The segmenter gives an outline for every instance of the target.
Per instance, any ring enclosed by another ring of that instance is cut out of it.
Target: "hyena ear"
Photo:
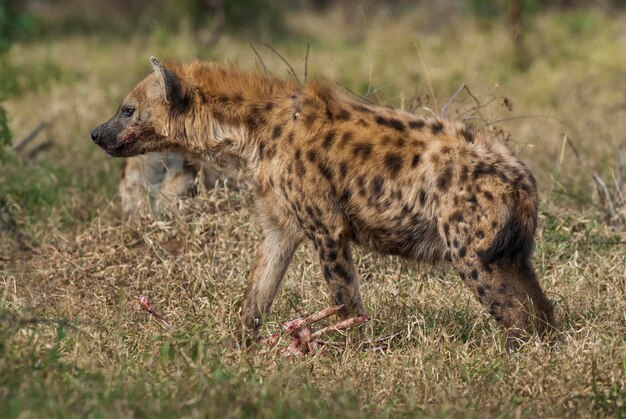
[[[163,94],[165,99],[172,107],[177,106],[186,101],[186,93],[182,81],[170,70],[165,67],[156,57],[152,56],[150,59],[152,66],[156,74],[158,80],[163,90]]]

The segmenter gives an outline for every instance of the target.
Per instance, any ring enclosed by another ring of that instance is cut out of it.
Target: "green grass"
[[[88,31],[31,40],[10,50],[11,65],[19,74],[14,97],[6,104],[15,138],[22,139],[43,120],[51,124],[42,136],[54,140],[55,147],[28,161],[9,151],[0,165],[0,196],[9,202],[19,227],[31,237],[32,251],[17,250],[6,233],[0,241],[0,417],[301,417],[411,417],[626,416],[626,258],[624,233],[609,229],[594,204],[591,174],[595,170],[609,180],[618,144],[624,143],[625,119],[609,110],[623,102],[626,36],[623,13],[612,16],[596,11],[533,14],[527,35],[531,64],[525,72],[514,66],[506,31],[498,24],[486,25],[463,15],[442,21],[430,10],[421,7],[395,16],[381,12],[345,22],[337,10],[323,16],[292,12],[284,18],[289,35],[274,44],[303,77],[307,37],[311,40],[308,75],[328,77],[359,93],[385,86],[371,100],[404,107],[415,92],[422,98],[420,113],[437,112],[462,82],[484,103],[497,97],[480,111],[485,120],[516,118],[495,125],[511,133],[510,147],[517,151],[538,177],[542,197],[540,225],[534,262],[550,298],[555,301],[560,327],[554,343],[533,336],[518,354],[502,354],[504,336],[447,266],[428,267],[356,251],[355,258],[363,280],[364,302],[373,321],[331,341],[337,346],[305,359],[282,359],[279,348],[240,349],[235,342],[239,305],[259,241],[250,192],[215,190],[183,204],[177,213],[123,223],[116,194],[120,161],[108,158],[88,138],[91,129],[111,116],[126,91],[150,69],[148,57],[187,59],[197,56],[254,66],[256,58],[246,37],[229,32],[211,49],[198,43],[192,30],[156,30],[126,38]],[[281,322],[326,307],[329,296],[311,250],[299,249],[264,333],[278,332]],[[147,293],[157,309],[175,325],[166,332],[137,306],[137,296]],[[283,61],[258,44],[265,64],[277,75],[288,75]],[[464,92],[450,108],[451,115],[460,114],[474,103]],[[514,103],[512,112],[502,105],[503,95]],[[577,150],[562,146],[564,132]]]

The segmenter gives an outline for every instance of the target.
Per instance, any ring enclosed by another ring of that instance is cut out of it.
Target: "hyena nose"
[[[99,130],[96,127],[91,133],[91,137],[94,143],[99,144],[100,136]]]

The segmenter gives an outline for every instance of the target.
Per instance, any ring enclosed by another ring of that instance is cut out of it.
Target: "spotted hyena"
[[[296,248],[305,238],[312,242],[334,303],[343,305],[343,317],[364,312],[358,278],[351,253],[352,242],[383,254],[398,255],[413,261],[449,261],[478,300],[508,332],[507,347],[515,346],[532,314],[542,326],[553,326],[553,306],[543,293],[532,266],[531,257],[537,221],[537,192],[534,178],[526,166],[503,145],[492,140],[489,135],[461,123],[380,107],[346,96],[327,83],[316,81],[303,85],[257,72],[202,61],[163,64],[152,58],[153,73],[137,84],[124,100],[115,117],[93,130],[91,139],[113,156],[127,157],[150,152],[180,151],[241,169],[256,187],[256,211],[264,236],[243,301],[242,318],[243,327],[253,335],[271,307]]]
[[[125,159],[122,169],[119,191],[123,211],[125,218],[131,218],[135,215],[150,213],[155,215],[164,207],[173,207],[182,198],[196,195],[198,188],[197,182],[201,180],[205,189],[211,189],[228,181],[230,187],[239,187],[239,180],[229,176],[216,168],[213,164],[176,152],[151,152],[141,156],[132,157]]]

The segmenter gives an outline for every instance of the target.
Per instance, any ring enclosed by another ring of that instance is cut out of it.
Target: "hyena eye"
[[[122,115],[125,117],[130,117],[134,114],[135,110],[134,108],[130,107],[124,107],[122,110]]]

